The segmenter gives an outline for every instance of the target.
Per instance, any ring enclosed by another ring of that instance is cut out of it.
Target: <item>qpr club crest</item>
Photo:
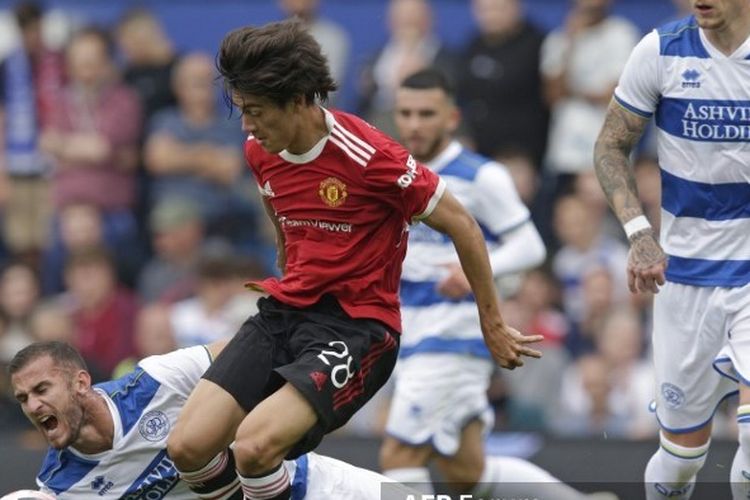
[[[664,401],[666,405],[672,409],[677,409],[683,405],[685,398],[684,392],[680,388],[673,384],[669,383],[663,383],[661,387],[661,394]]]
[[[170,423],[168,417],[161,411],[155,410],[147,413],[142,417],[139,423],[139,431],[143,438],[152,442],[160,441],[168,435],[170,428]]]
[[[319,194],[323,202],[330,207],[337,207],[344,203],[345,200],[348,195],[345,184],[337,178],[329,177],[321,182],[319,188]]]

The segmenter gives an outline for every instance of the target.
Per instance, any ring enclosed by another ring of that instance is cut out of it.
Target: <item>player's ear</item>
[[[459,126],[462,118],[460,109],[457,105],[452,105],[449,111],[448,122],[448,128],[451,134],[455,133]]]
[[[89,373],[85,370],[79,370],[75,373],[74,380],[74,388],[77,393],[82,394],[87,393],[91,386],[91,377]]]
[[[292,101],[293,107],[296,109],[301,109],[307,106],[307,100],[305,96],[301,94],[300,94],[293,96]]]

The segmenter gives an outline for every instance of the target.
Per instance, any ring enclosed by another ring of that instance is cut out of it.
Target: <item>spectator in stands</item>
[[[73,323],[73,319],[67,307],[58,300],[49,300],[40,304],[34,309],[29,322],[30,331],[34,341],[50,341],[54,340],[66,342],[72,344],[76,344],[76,331]],[[95,358],[91,359],[87,357],[85,359],[87,363],[94,371],[91,372],[94,379],[98,381],[106,380],[110,374],[101,371]]]
[[[537,170],[544,154],[547,132],[548,113],[543,98],[542,85],[539,71],[540,51],[544,35],[524,18],[520,0],[473,0],[471,7],[479,31],[460,54],[457,73],[458,95],[469,134],[475,143],[477,151],[492,158],[508,148],[515,149],[531,158]]]
[[[157,112],[178,104],[171,85],[171,75],[178,58],[171,41],[159,21],[149,9],[142,7],[135,7],[126,11],[118,21],[115,33],[117,45],[123,57],[123,80],[140,96],[145,123]]]
[[[278,0],[279,5],[287,16],[296,18],[303,22],[311,34],[321,46],[322,52],[327,58],[332,77],[339,85],[343,86],[346,78],[351,48],[350,35],[342,26],[319,15],[320,0]],[[333,93],[329,98],[329,103],[335,104],[337,94]]]
[[[170,316],[170,306],[155,304],[142,308],[138,315],[136,323],[136,334],[135,338],[136,350],[139,359],[152,355],[160,354],[164,354],[177,348],[176,343],[169,318]]]
[[[157,301],[172,302],[191,296],[195,288],[194,267],[205,235],[203,220],[198,208],[190,199],[172,197],[161,200],[151,212],[149,222],[155,254],[142,270],[138,278],[137,290],[141,299],[148,304]]]
[[[504,301],[503,315],[509,323],[516,325],[524,332],[544,335],[544,340],[540,346],[544,361],[539,363],[533,362],[527,363],[522,371],[504,372],[500,373],[512,404],[506,408],[507,416],[510,425],[522,424],[526,430],[535,426],[528,420],[533,419],[537,429],[550,419],[550,413],[555,409],[548,403],[558,398],[560,387],[560,375],[569,363],[569,356],[564,345],[570,329],[569,321],[559,309],[560,293],[559,285],[552,274],[543,267],[530,271],[524,276],[517,294],[512,298]]]
[[[509,147],[501,151],[494,157],[497,161],[506,166],[512,178],[521,199],[528,208],[532,209],[539,189],[539,177],[537,169],[537,165],[531,155],[518,148]]]
[[[547,154],[545,163],[558,193],[571,179],[571,174],[593,169],[592,150],[607,108],[620,74],[631,51],[640,38],[640,33],[630,21],[609,14],[611,0],[571,0],[571,7],[564,24],[546,37],[542,49],[541,71],[543,75],[546,98],[552,111]]]
[[[44,253],[42,263],[42,290],[45,295],[56,294],[64,290],[63,273],[64,266],[69,254],[77,250],[94,246],[106,246],[114,257],[119,279],[125,284],[132,287],[136,276],[145,259],[145,255],[141,248],[137,246],[113,245],[109,242],[115,240],[115,235],[106,236],[101,210],[93,204],[73,202],[61,208],[57,215],[59,236],[59,244],[49,249]]]
[[[107,251],[100,246],[76,251],[70,255],[65,268],[65,280],[68,292],[64,299],[72,316],[75,332],[75,344],[82,354],[92,361],[103,373],[112,374],[114,369],[120,361],[134,354],[133,334],[138,308],[136,296],[117,281],[113,259]]]
[[[617,412],[625,415],[627,419],[627,437],[633,439],[653,438],[657,436],[658,424],[649,407],[655,396],[654,374],[651,363],[644,358],[643,353],[645,342],[645,331],[636,312],[628,307],[613,307],[608,313],[596,334],[596,347],[609,366],[615,400],[613,404]]]
[[[177,348],[173,330],[170,321],[171,306],[162,304],[150,304],[141,308],[136,318],[134,339],[135,349],[135,355],[120,362],[113,372],[113,378],[117,378],[126,374],[134,369],[139,360],[151,355],[165,354]]]
[[[615,308],[610,310],[596,334],[596,350],[578,359],[576,363],[566,370],[562,378],[562,386],[551,426],[556,433],[571,436],[588,436],[603,435],[631,439],[654,438],[657,432],[657,424],[647,408],[654,397],[653,375],[651,366],[641,357],[644,337],[643,329],[636,314],[630,309]]]
[[[203,247],[197,262],[195,296],[175,303],[172,307],[170,317],[171,328],[178,347],[186,347],[214,342],[218,340],[231,338],[246,319],[248,314],[255,314],[257,310],[256,301],[261,295],[244,288],[242,283],[252,276],[259,277],[261,273],[257,272],[249,274],[239,273],[240,258],[228,243],[215,241]]]
[[[625,244],[626,240],[625,234],[618,220],[609,209],[606,197],[601,187],[593,169],[581,172],[575,175],[572,181],[571,191],[583,201],[592,213],[600,214],[601,220],[601,231],[606,237],[621,241]]]
[[[387,41],[370,59],[362,70],[359,80],[359,97],[358,112],[370,123],[391,135],[395,135],[396,131],[393,122],[393,111],[395,92],[405,77],[429,66],[436,66],[448,75],[453,75],[454,58],[444,46],[433,30],[433,13],[428,0],[389,0],[387,16],[389,37]]]
[[[157,18],[147,7],[134,7],[127,10],[119,19],[115,33],[117,45],[123,59],[123,79],[140,97],[143,114],[143,123],[147,124],[155,114],[162,110],[174,107],[177,103],[172,84],[172,73],[179,57],[171,41]],[[145,243],[148,239],[146,223],[151,206],[150,195],[152,179],[145,167],[142,155],[142,147],[145,140],[146,131],[145,126],[139,138],[139,155],[137,169],[138,190],[135,205],[135,213],[140,231],[140,242],[146,247]]]
[[[627,262],[627,247],[621,242],[603,234],[601,223],[603,212],[594,210],[580,195],[570,194],[560,198],[555,205],[554,220],[555,229],[562,246],[552,259],[554,275],[563,287],[563,310],[574,327],[579,327],[586,316],[586,307],[583,284],[586,273],[592,269],[603,266],[614,280],[615,300],[622,300],[625,296],[625,277],[621,271]],[[578,349],[574,347],[573,354],[578,355]],[[572,340],[568,339],[568,345],[573,346]]]
[[[37,3],[24,1],[17,4],[14,9],[15,18],[21,34],[21,45],[7,56],[0,66],[0,204],[4,204],[3,238],[11,253],[27,257],[32,265],[36,265],[39,254],[48,243],[49,226],[52,214],[48,176],[50,165],[48,160],[39,149],[40,132],[50,119],[51,109],[56,95],[63,86],[64,63],[61,54],[46,47],[41,33],[42,9]]]
[[[56,340],[71,343],[75,343],[75,332],[72,319],[66,308],[59,301],[53,300],[42,302],[37,308],[35,308],[30,320],[30,331],[35,341],[47,341]]]
[[[132,210],[135,196],[135,170],[138,152],[138,139],[141,125],[139,100],[134,92],[117,82],[109,39],[105,33],[95,28],[88,28],[75,33],[67,48],[66,59],[70,83],[57,97],[49,125],[43,132],[40,143],[43,150],[52,156],[55,164],[52,175],[52,183],[55,207],[58,213],[71,203],[89,203],[98,208],[102,216],[105,238],[110,248],[130,248],[135,244],[137,232]],[[58,218],[53,236],[55,248],[62,246]]]
[[[602,265],[593,265],[585,270],[581,278],[581,286],[583,306],[583,316],[580,321],[576,322],[566,340],[566,344],[570,353],[575,357],[596,350],[597,333],[601,330],[603,324],[613,307],[620,305],[614,299],[613,276],[610,271]]]
[[[610,436],[624,438],[627,433],[627,422],[622,414],[616,414],[612,406],[614,397],[611,376],[607,362],[601,354],[591,353],[581,357],[562,374],[562,384],[556,409],[550,422],[550,430],[555,434],[568,437]]]
[[[29,264],[19,261],[9,263],[0,274],[0,314],[3,320],[3,344],[20,349],[34,341],[30,326],[30,319],[40,299],[40,287],[37,273]]]
[[[19,437],[19,431],[30,429],[28,419],[25,423],[20,417],[23,417],[23,413],[18,411],[18,405],[14,398],[7,370],[8,364],[17,351],[17,347],[7,348],[4,344],[4,340],[1,319],[0,322],[0,433],[6,441],[10,437]]]
[[[153,177],[152,198],[153,205],[166,198],[178,196],[191,199],[200,210],[209,234],[225,237],[239,243],[254,239],[259,224],[252,224],[260,212],[259,201],[254,205],[252,200],[259,200],[257,189],[243,160],[241,148],[244,136],[237,118],[229,119],[217,109],[218,98],[214,65],[211,57],[201,53],[186,54],[174,68],[173,85],[180,106],[157,113],[150,124],[144,154],[146,167]]]

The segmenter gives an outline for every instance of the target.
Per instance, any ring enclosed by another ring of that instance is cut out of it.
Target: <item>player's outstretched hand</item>
[[[667,257],[657,240],[653,231],[649,229],[632,235],[627,267],[628,286],[631,293],[646,292],[658,293],[660,285],[665,284],[665,273],[667,265]]]
[[[489,327],[482,327],[485,342],[494,360],[502,367],[510,370],[524,365],[523,356],[537,358],[541,358],[542,354],[541,352],[530,347],[529,345],[543,340],[543,335],[532,335],[526,336],[510,326],[498,323]]]

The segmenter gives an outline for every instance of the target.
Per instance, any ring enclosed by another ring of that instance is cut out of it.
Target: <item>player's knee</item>
[[[705,463],[710,441],[698,446],[687,446],[683,443],[690,440],[684,435],[681,443],[676,443],[663,433],[660,437],[660,447],[648,463],[646,470],[646,481],[656,483],[668,483],[674,487],[683,485],[692,482]]]
[[[209,461],[211,457],[206,455],[205,450],[202,450],[195,439],[187,439],[187,433],[173,431],[170,435],[167,442],[167,450],[170,457],[178,470],[185,471],[191,471],[200,469]]]
[[[287,450],[283,449],[280,443],[276,442],[272,439],[261,437],[238,438],[234,444],[233,448],[236,464],[238,469],[242,474],[247,475],[260,474],[274,468],[284,456]]]

